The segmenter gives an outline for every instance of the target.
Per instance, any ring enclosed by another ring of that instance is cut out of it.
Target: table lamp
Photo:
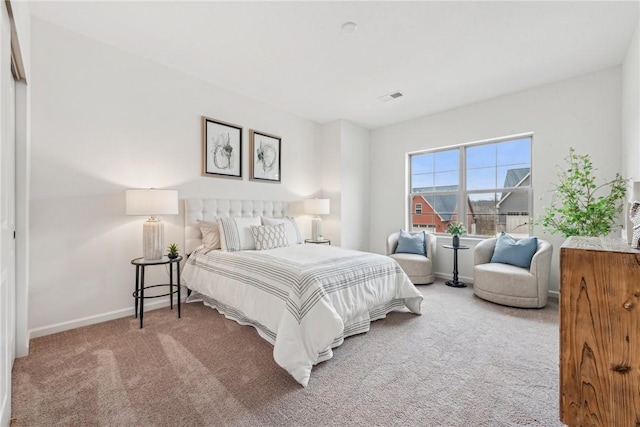
[[[330,213],[330,199],[309,199],[304,201],[304,208],[305,212],[309,214],[316,215],[312,220],[312,240],[318,241],[323,239],[321,227],[322,221],[319,215],[326,215]]]
[[[143,224],[143,254],[144,258],[150,260],[161,259],[164,251],[164,224],[156,215],[175,215],[179,213],[178,206],[178,190],[143,189],[126,190],[126,215],[148,215],[151,217]]]

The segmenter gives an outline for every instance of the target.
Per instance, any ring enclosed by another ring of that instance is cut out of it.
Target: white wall
[[[342,172],[342,190],[341,201],[342,219],[341,223],[342,231],[342,246],[353,249],[368,250],[369,246],[370,208],[369,202],[370,192],[370,169],[369,165],[370,145],[370,131],[347,121],[342,121],[342,145],[341,150]]]
[[[543,213],[543,206],[550,201],[550,190],[556,177],[556,165],[562,164],[571,146],[581,154],[590,154],[601,178],[613,177],[621,168],[620,122],[621,118],[621,95],[620,68],[616,67],[591,74],[539,87],[372,131],[371,170],[380,172],[371,174],[371,251],[384,253],[386,235],[406,225],[405,157],[407,152],[458,144],[533,131],[534,135],[532,164],[534,196],[534,216]],[[533,233],[552,242],[554,246],[554,258],[551,289],[558,290],[558,264],[559,248],[564,239],[559,236],[552,236],[535,226]],[[450,275],[452,270],[451,253],[439,247],[450,239],[442,238],[438,243],[435,265],[436,274]],[[459,251],[460,273],[462,279],[471,281],[473,250]],[[461,243],[473,246],[476,242],[463,238]]]
[[[32,62],[33,98],[32,121],[31,275],[29,326],[34,336],[133,313],[134,268],[129,261],[142,253],[142,225],[146,218],[125,216],[124,191],[128,188],[169,188],[179,190],[180,198],[197,197],[272,200],[301,200],[321,190],[320,166],[314,159],[314,149],[321,129],[318,124],[239,95],[44,22],[32,20]],[[201,115],[243,125],[243,181],[201,176]],[[249,181],[248,137],[250,128],[282,136],[282,184]],[[183,243],[182,216],[165,217],[165,241]],[[147,283],[164,279],[166,273],[160,268],[154,270]]]
[[[640,76],[640,24],[636,29],[629,46],[622,67],[622,132],[623,176],[632,178],[633,182],[640,183],[640,88],[639,84]],[[636,200],[640,199],[640,185],[635,185],[635,194],[632,190],[628,196],[628,200]]]
[[[322,232],[323,236],[331,240],[333,245],[342,246],[341,231],[342,212],[341,205],[342,177],[342,159],[340,159],[342,135],[341,121],[335,121],[322,126],[320,142],[319,147],[321,151],[314,162],[321,165],[320,174],[322,185],[322,193],[315,196],[330,199],[330,214],[322,217]]]
[[[323,236],[331,239],[333,245],[337,245],[347,248],[361,250],[368,250],[369,244],[369,159],[370,131],[348,121],[344,120],[338,120],[322,126],[321,137],[321,151],[319,157],[322,163],[321,173],[322,177],[323,197],[329,198],[331,202],[331,213],[323,218]]]

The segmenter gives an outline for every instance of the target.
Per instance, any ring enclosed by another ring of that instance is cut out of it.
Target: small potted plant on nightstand
[[[168,258],[173,259],[177,258],[179,255],[178,250],[179,252],[179,250],[178,246],[174,243],[173,243],[168,246],[168,255],[167,253]]]
[[[459,236],[460,236],[466,232],[466,228],[465,228],[463,223],[461,222],[451,222],[448,227],[448,229],[449,233],[453,235],[452,242],[452,246],[457,247],[455,248],[459,247]]]

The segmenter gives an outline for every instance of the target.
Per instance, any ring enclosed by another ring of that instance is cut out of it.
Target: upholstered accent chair
[[[425,255],[409,253],[395,253],[398,243],[400,232],[390,233],[387,239],[387,246],[386,244],[387,255],[396,261],[414,284],[429,284],[434,282],[435,278],[433,264],[433,259],[436,248],[436,239],[435,235],[425,232]],[[410,234],[414,235],[421,232],[411,232]]]
[[[548,241],[537,239],[537,248],[531,260],[530,268],[525,268],[491,261],[498,238],[492,238],[481,241],[475,248],[474,253],[473,289],[475,295],[483,299],[502,305],[524,308],[543,308],[547,302],[552,253],[553,247]]]

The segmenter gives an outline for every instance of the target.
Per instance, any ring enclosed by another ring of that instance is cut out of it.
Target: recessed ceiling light
[[[350,22],[346,22],[342,25],[341,30],[343,34],[351,34],[356,32],[358,28],[357,24],[353,22],[349,21]]]

